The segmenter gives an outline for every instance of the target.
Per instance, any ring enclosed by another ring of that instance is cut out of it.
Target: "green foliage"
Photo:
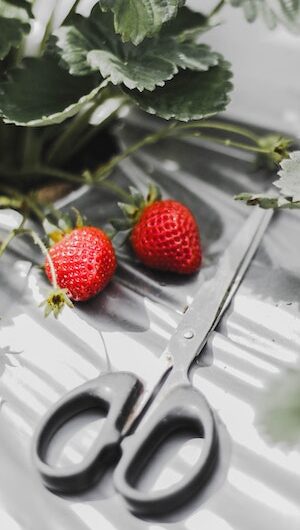
[[[96,81],[94,77],[90,76],[84,78],[71,76],[67,71],[59,66],[55,58],[48,56],[41,58],[25,58],[21,67],[11,70],[8,80],[1,82],[0,106],[5,122],[31,126],[42,126],[55,123],[59,123],[78,112],[83,105],[94,98],[101,88],[102,84]]]
[[[130,41],[137,46],[144,38],[152,36],[159,31],[163,24],[177,15],[178,10],[185,2],[185,0],[114,0],[99,0],[100,7],[105,11],[109,10],[113,12],[114,16],[114,23],[115,31],[121,35],[123,42]]]
[[[140,2],[140,23],[144,16],[145,24],[136,26],[134,44],[130,42],[125,43],[115,30],[120,13],[129,13],[135,3],[116,2],[110,10],[111,2],[100,4],[109,12],[102,12],[97,3],[88,18],[73,14],[68,19],[68,25],[64,25],[55,32],[56,44],[51,36],[46,54],[39,58],[23,60],[21,65],[8,72],[8,79],[0,82],[0,109],[5,122],[21,125],[38,126],[61,122],[75,114],[107,85],[118,85],[129,97],[131,101],[147,111],[168,119],[172,117],[179,120],[199,119],[224,109],[228,101],[228,94],[231,89],[229,68],[219,55],[203,44],[196,43],[196,37],[211,27],[204,15],[194,14],[186,8],[182,9],[183,17],[169,21],[182,3],[175,0],[158,5],[154,2]],[[155,14],[150,32],[150,15],[145,13],[150,6]],[[153,38],[142,39],[142,35],[154,34]],[[168,20],[161,33],[156,31]],[[136,38],[140,43],[137,47]]]
[[[31,2],[24,0],[0,0],[0,17],[17,19],[27,23],[29,19],[33,17],[31,6]]]
[[[290,31],[299,32],[300,28],[300,0],[230,0],[231,5],[234,7],[242,7],[246,18],[250,22],[255,21],[258,17],[262,17],[269,28],[274,29],[278,23],[284,24]]]
[[[32,15],[30,3],[24,0],[0,0],[0,62],[8,55],[12,48],[18,49],[22,43],[25,35],[29,33],[30,29],[29,19]]]
[[[75,17],[73,26],[61,27],[56,33],[58,50],[63,60],[68,66],[70,73],[74,75],[84,75],[98,69],[103,78],[108,78],[114,85],[123,84],[130,89],[147,90],[152,91],[157,86],[162,86],[176,74],[180,69],[190,69],[196,71],[204,71],[218,63],[218,55],[210,50],[208,46],[196,44],[191,38],[189,33],[185,35],[183,25],[178,29],[179,35],[174,35],[174,28],[168,28],[170,33],[166,32],[162,36],[158,35],[152,39],[146,39],[139,47],[131,44],[123,44],[120,37],[114,32],[113,19],[110,14],[100,14],[97,5],[88,19],[80,16]],[[193,29],[193,37],[196,32],[195,25]],[[190,25],[190,18],[185,22]],[[202,24],[201,31],[205,28]]]
[[[242,193],[235,198],[245,202],[249,205],[258,205],[265,209],[271,208],[292,209],[300,209],[300,151],[294,151],[289,154],[289,158],[282,160],[280,164],[281,169],[278,172],[279,179],[272,183],[279,189],[279,194],[274,196],[261,194]]]
[[[221,130],[223,125],[216,122],[208,124],[202,120],[226,109],[232,87],[230,65],[223,57],[201,41],[202,34],[212,28],[211,19],[184,6],[185,0],[99,0],[86,18],[76,13],[73,5],[61,26],[53,34],[51,17],[48,22],[36,57],[24,58],[21,51],[26,48],[26,37],[33,24],[32,0],[0,0],[0,115],[2,119],[0,130],[0,147],[2,154],[0,178],[7,184],[15,183],[22,177],[19,192],[31,186],[32,178],[35,186],[39,178],[57,178],[74,182],[98,183],[108,176],[117,163],[143,145],[152,143],[171,134],[197,134],[205,137],[204,129]],[[93,171],[88,167],[79,174],[74,175],[66,170],[66,163],[87,144],[103,125],[113,118],[125,103],[137,106],[166,120],[172,119],[189,123],[173,123],[141,140]],[[274,165],[279,163],[288,156],[289,143],[278,136],[259,137],[226,125],[222,130],[246,137],[247,143],[216,137],[217,142],[258,153]],[[277,0],[274,6],[267,0],[230,0],[232,6],[243,7],[249,20],[253,20],[262,13],[273,26],[278,19],[295,26],[298,16],[300,0]],[[239,198],[251,204],[258,203],[263,207],[298,207],[298,195],[290,196],[286,193],[295,183],[295,178],[279,175],[280,198],[246,195]],[[95,120],[95,113],[101,113],[106,103],[105,118]],[[110,106],[113,99],[121,101],[119,106]],[[49,125],[41,132],[37,132],[37,127]],[[22,128],[13,125],[28,127],[22,136]],[[13,194],[8,194],[9,200],[16,200]],[[281,171],[289,171],[283,163]]]
[[[128,95],[144,110],[150,113],[155,114],[165,119],[177,118],[177,120],[186,121],[206,118],[225,109],[229,99],[228,95],[232,88],[230,80],[231,74],[228,63],[224,61],[220,61],[218,65],[211,68],[206,72],[199,72],[183,71],[163,87],[151,92],[127,91]]]
[[[13,47],[17,48],[21,43],[23,39],[24,35],[28,33],[30,29],[30,25],[21,21],[17,19],[0,17],[0,60],[3,60],[8,54]]]
[[[290,158],[282,161],[280,165],[281,165],[281,169],[278,173],[279,177],[279,180],[275,181],[274,184],[279,190],[281,195],[291,198],[293,202],[300,201],[300,151],[295,151],[290,154]]]

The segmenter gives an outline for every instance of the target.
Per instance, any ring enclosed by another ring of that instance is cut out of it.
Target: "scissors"
[[[190,365],[202,350],[224,313],[236,291],[258,247],[272,216],[272,211],[256,208],[250,215],[220,260],[215,275],[200,286],[193,301],[184,314],[159,361],[161,368],[152,388],[145,390],[142,383],[132,372],[107,372],[71,391],[50,409],[36,431],[33,444],[33,459],[45,486],[55,493],[77,493],[90,487],[98,481],[109,464],[118,459],[114,475],[115,488],[125,500],[130,510],[136,513],[157,514],[172,510],[189,499],[194,493],[205,485],[213,472],[218,456],[218,436],[214,414],[204,396],[191,385],[188,376]],[[202,450],[197,462],[179,482],[163,490],[146,492],[138,488],[137,481],[151,457],[165,439],[178,428],[192,430],[203,440]],[[94,443],[82,461],[63,468],[54,467],[47,463],[47,451],[52,438],[56,431],[76,414],[97,406],[106,413],[104,425]]]

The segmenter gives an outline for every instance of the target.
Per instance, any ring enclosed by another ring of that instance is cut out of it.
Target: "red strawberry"
[[[182,274],[190,274],[196,272],[201,265],[202,255],[199,231],[194,217],[189,209],[178,201],[172,200],[161,200],[159,190],[151,184],[146,200],[136,189],[131,188],[131,200],[130,204],[119,203],[126,219],[115,219],[111,221],[115,230],[131,230],[130,239],[133,250],[143,264],[155,269],[170,271]]]
[[[70,298],[76,301],[85,301],[92,297],[102,290],[111,279],[116,269],[116,258],[113,246],[107,235],[101,229],[94,227],[84,226],[72,230],[50,248],[49,254],[52,259],[56,275],[56,280],[59,287],[68,291]],[[48,259],[45,260],[45,272],[51,283],[52,281],[51,269]]]
[[[202,255],[198,228],[195,220],[192,214],[188,208],[175,200],[161,200],[155,202],[143,210],[139,220],[133,229],[130,238],[131,244],[136,254],[143,263],[152,268],[176,272],[182,274],[190,274],[195,272],[200,268]]]

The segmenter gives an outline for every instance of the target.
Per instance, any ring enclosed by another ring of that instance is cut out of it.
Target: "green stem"
[[[47,42],[49,37],[52,33],[53,29],[53,11],[47,23],[41,43],[39,47],[39,55],[41,55],[44,53]]]
[[[41,224],[44,222],[45,218],[44,212],[42,210],[38,205],[36,201],[31,197],[27,196],[25,196],[25,199],[28,206],[31,210],[34,213],[41,223]]]
[[[11,242],[18,234],[20,230],[22,230],[26,220],[25,216],[24,216],[19,226],[15,229],[10,231],[7,237],[2,243],[0,247],[0,259]]]
[[[227,146],[228,147],[232,147],[256,153],[270,154],[271,153],[269,149],[259,148],[261,147],[250,146],[250,145],[228,139],[224,139],[213,137],[215,136],[204,135],[200,132],[196,132],[191,135],[198,137],[201,137],[203,140],[212,141],[212,142]]]
[[[49,151],[47,158],[47,162],[51,165],[54,161],[56,165],[64,163],[70,155],[69,151],[71,146],[71,151],[73,154],[73,144],[77,142],[77,138],[84,137],[84,131],[89,124],[89,120],[93,113],[99,105],[103,98],[103,94],[97,94],[91,105],[83,112],[78,114],[59,137],[57,141],[53,145]]]
[[[251,131],[243,127],[234,125],[229,123],[225,123],[212,120],[206,121],[201,120],[197,120],[189,123],[178,124],[174,130],[175,134],[179,129],[179,131],[188,129],[201,128],[205,128],[223,131],[226,132],[230,132],[237,135],[242,136],[251,140],[259,146],[260,137]]]
[[[220,0],[216,6],[213,9],[208,16],[208,18],[210,18],[215,15],[222,9],[225,4],[225,0]]]
[[[93,176],[93,181],[97,182],[103,180],[108,177],[108,176],[114,168],[116,166],[123,160],[135,152],[143,146],[152,144],[166,137],[171,134],[171,131],[175,128],[176,124],[172,124],[159,130],[158,132],[148,135],[132,145],[125,149],[121,154],[114,157],[108,162],[101,166],[96,171]]]
[[[122,107],[124,106],[125,100],[122,100],[119,105],[105,120],[98,124],[91,127],[89,131],[82,135],[72,148],[72,153],[65,156],[65,161],[66,161],[72,156],[83,148],[87,144],[91,141],[94,136],[100,132],[103,128],[108,126],[114,119]]]
[[[23,194],[8,186],[0,184],[0,189],[6,194],[20,202],[22,211],[25,207],[26,210],[31,210],[42,223],[45,218],[43,211],[38,204],[31,195]]]
[[[110,180],[104,180],[100,182],[99,183],[100,186],[111,191],[116,195],[123,201],[126,201],[131,202],[132,198],[130,194],[125,191],[124,190],[124,189],[119,186],[114,182]]]
[[[24,136],[23,157],[23,161],[22,159],[23,164],[22,164],[25,168],[31,165],[35,162],[34,155],[34,132],[32,128],[31,127],[27,127],[24,131]]]
[[[40,249],[42,253],[48,260],[51,273],[52,280],[52,284],[55,289],[59,288],[58,287],[56,274],[53,262],[47,248],[42,241],[38,235],[31,229],[23,228],[26,218],[24,217],[21,223],[18,228],[12,230],[6,239],[2,244],[0,248],[0,258],[4,252],[9,244],[14,238],[18,236],[27,235],[31,237],[33,241]]]
[[[34,169],[34,173],[42,175],[46,177],[52,177],[56,179],[67,181],[79,184],[83,184],[83,179],[79,175],[75,175],[67,171],[50,167],[46,166],[42,166]]]

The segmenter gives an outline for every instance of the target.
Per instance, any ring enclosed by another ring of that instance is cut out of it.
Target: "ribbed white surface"
[[[102,330],[114,369],[132,370],[146,381],[156,367],[158,357],[181,317],[181,313],[206,275],[211,275],[220,255],[249,212],[247,208],[231,199],[238,190],[265,187],[263,174],[253,174],[249,161],[240,159],[236,152],[227,155],[196,143],[167,142],[142,152],[135,159],[126,161],[116,175],[120,179],[128,178],[142,187],[150,177],[159,180],[165,193],[181,199],[192,208],[200,223],[205,257],[204,267],[198,279],[176,279],[169,276],[146,272],[124,250],[120,251],[120,265],[116,278],[102,295],[72,311],[66,309],[59,320],[45,319],[37,305],[47,292],[47,284],[36,268],[30,272],[26,256],[30,255],[29,247],[22,245],[22,257],[12,252],[6,255],[0,270],[1,285],[0,312],[2,316],[0,340],[0,391],[2,400],[0,438],[0,519],[4,530],[76,530],[171,529],[254,530],[264,528],[297,530],[300,526],[299,490],[300,484],[300,447],[272,439],[266,431],[264,413],[279,393],[285,396],[291,375],[299,368],[300,355],[299,282],[300,256],[298,250],[299,214],[283,212],[275,218],[247,275],[232,304],[191,373],[193,384],[203,392],[216,413],[220,439],[220,461],[210,484],[185,507],[170,515],[154,520],[139,519],[130,514],[114,491],[110,472],[96,489],[81,495],[61,499],[45,490],[31,464],[30,451],[33,430],[48,407],[68,390],[93,377],[105,368],[105,352],[97,331]],[[160,487],[167,482],[176,481],[194,461],[199,451],[199,441],[181,438],[181,446],[173,441],[165,447],[160,458],[155,459],[141,487]],[[61,464],[78,461],[92,442],[101,422],[91,414],[89,427],[76,434],[76,426],[84,422],[70,425],[70,430],[58,439],[51,452],[51,459]],[[75,199],[73,203],[98,224],[115,213],[112,196],[94,190]],[[142,119],[134,114],[122,134],[122,141],[130,142],[145,132],[136,125]],[[70,439],[66,451],[61,450],[66,439]],[[154,126],[151,118],[146,127]]]

